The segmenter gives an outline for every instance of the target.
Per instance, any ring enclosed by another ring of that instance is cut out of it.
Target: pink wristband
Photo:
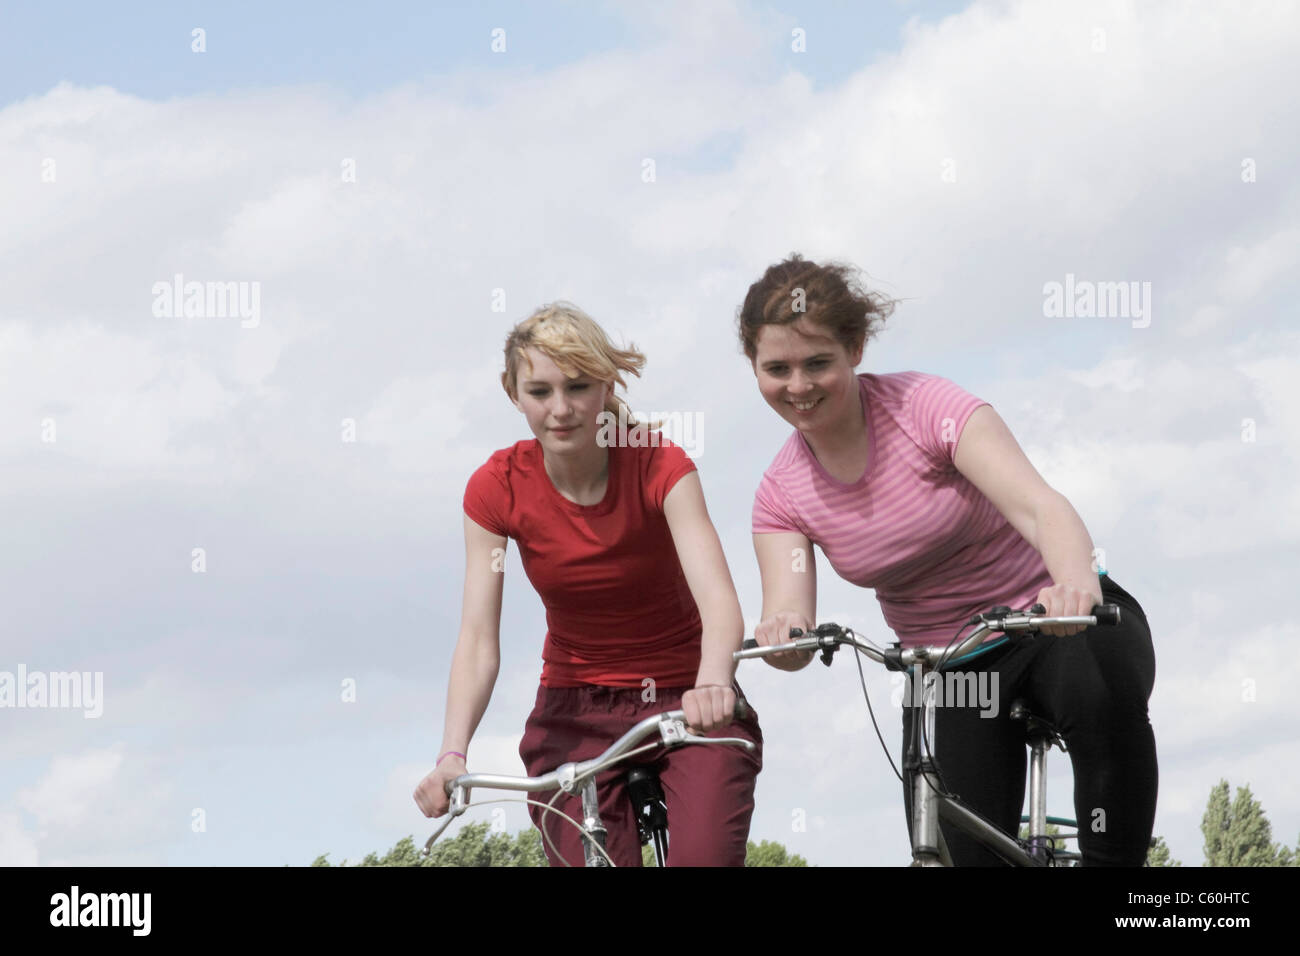
[[[467,760],[465,754],[453,751],[447,751],[439,757],[434,766],[438,766],[445,757],[451,755],[459,756],[463,760]]]

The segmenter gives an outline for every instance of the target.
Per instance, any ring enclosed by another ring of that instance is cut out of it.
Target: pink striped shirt
[[[1038,552],[1009,524],[995,506],[958,471],[952,461],[960,434],[973,411],[985,403],[944,378],[917,372],[858,375],[870,450],[867,470],[859,480],[848,485],[832,477],[817,460],[803,435],[796,429],[765,472],[755,496],[751,521],[754,533],[799,532],[819,546],[840,578],[874,590],[887,623],[905,646],[947,642],[970,615],[1000,604],[1026,608],[1053,582]]]

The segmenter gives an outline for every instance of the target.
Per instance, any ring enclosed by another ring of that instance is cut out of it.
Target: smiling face
[[[546,452],[565,455],[594,446],[598,427],[597,418],[613,391],[613,383],[601,383],[585,373],[571,379],[544,353],[530,346],[525,352],[528,361],[520,364],[516,385],[518,397],[514,403],[525,416],[532,431]]]
[[[755,372],[760,391],[767,402],[781,417],[805,434],[824,433],[857,416],[852,403],[860,403],[860,393],[854,369],[861,359],[862,345],[850,353],[821,327],[802,317],[791,325],[770,324],[762,326],[756,340]]]

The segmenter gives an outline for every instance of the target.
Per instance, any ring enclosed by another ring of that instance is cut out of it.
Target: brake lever
[[[1021,635],[1030,636],[1037,633],[1037,629],[1032,623],[1032,617],[1046,615],[1046,607],[1039,602],[1022,611],[1017,611],[1007,606],[997,606],[986,612],[973,615],[967,625],[983,625],[991,631],[1002,633],[1011,636],[1005,627],[1008,621],[1018,624],[1027,624],[1025,628],[1015,628]]]
[[[453,788],[450,806],[441,823],[427,841],[424,847],[423,855],[427,856],[431,851],[432,846],[455,818],[465,812],[468,807],[463,787],[457,786]]]
[[[752,753],[755,749],[755,743],[743,738],[716,738],[702,737],[687,733],[683,733],[680,743],[685,744],[699,744],[703,743],[738,746]]]
[[[741,738],[716,738],[704,737],[693,734],[688,731],[684,722],[680,720],[661,721],[660,728],[661,740],[666,745],[680,745],[706,743],[732,745],[740,746],[749,752],[754,752],[755,744],[751,741]]]
[[[813,650],[820,650],[821,662],[827,667],[831,666],[835,654],[839,649],[839,644],[833,641],[826,643],[820,643],[826,638],[835,635],[830,625],[820,625],[810,632],[806,632],[799,628],[794,627],[790,628],[790,636],[792,640],[805,636],[812,636],[819,639],[819,648]],[[823,631],[824,627],[828,630]]]

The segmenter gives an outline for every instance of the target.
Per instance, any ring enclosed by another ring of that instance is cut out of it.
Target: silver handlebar
[[[1017,631],[1056,625],[1079,625],[1092,626],[1100,623],[1096,615],[1050,617],[1024,612],[1013,612],[997,617],[995,627],[987,621],[983,622],[957,645],[922,645],[891,652],[847,629],[832,625],[825,625],[812,634],[797,638],[785,644],[747,647],[732,654],[736,661],[796,650],[813,650],[849,643],[873,660],[883,664],[888,658],[908,666],[920,660],[932,668],[938,668],[975,650],[989,634],[1002,631]],[[1119,624],[1119,608],[1113,607],[1114,618],[1105,623]]]
[[[469,807],[468,793],[476,787],[487,789],[534,792],[561,789],[568,793],[577,792],[588,778],[600,772],[624,757],[639,743],[657,732],[664,746],[676,746],[688,744],[712,744],[740,746],[750,753],[756,749],[754,742],[741,738],[705,738],[689,733],[686,728],[684,710],[678,709],[645,718],[635,725],[599,756],[585,761],[565,763],[551,773],[536,777],[524,777],[490,774],[464,774],[446,783],[445,788],[451,799],[450,807],[443,820],[424,846],[426,854],[451,822]]]

